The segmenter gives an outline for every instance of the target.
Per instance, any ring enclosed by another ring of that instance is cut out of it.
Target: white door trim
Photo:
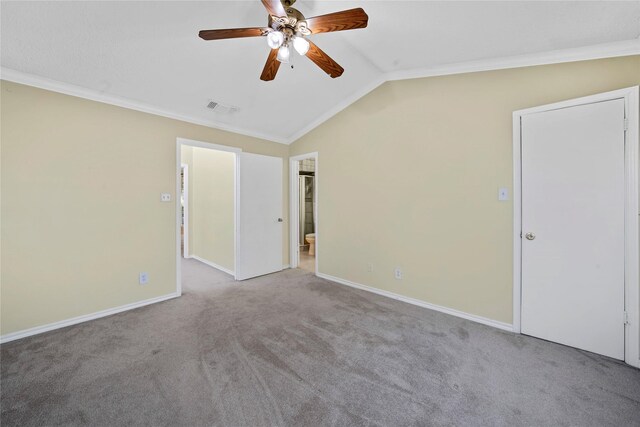
[[[522,271],[521,234],[522,230],[521,157],[521,118],[526,115],[576,106],[619,99],[624,99],[627,128],[625,135],[625,298],[625,310],[629,320],[625,327],[625,363],[640,368],[640,284],[639,219],[640,211],[638,201],[639,195],[638,168],[639,144],[639,86],[617,90],[522,110],[513,112],[513,254],[513,330],[517,333],[521,333],[521,291]]]
[[[299,264],[299,166],[299,161],[312,158],[315,162],[314,197],[315,240],[315,274],[318,275],[319,243],[319,221],[318,217],[319,171],[318,152],[312,152],[310,153],[289,157],[290,185],[290,193],[289,197],[290,209],[290,268],[297,268]]]
[[[180,193],[180,176],[182,164],[181,149],[182,145],[203,148],[234,153],[235,163],[234,186],[234,279],[237,268],[238,251],[239,249],[238,235],[239,213],[239,195],[240,191],[239,184],[240,154],[243,149],[238,148],[182,138],[178,137],[176,140],[176,198]],[[176,199],[176,290],[178,296],[182,296],[181,265],[181,238],[180,234],[181,218],[180,203]],[[187,252],[186,239],[185,241],[185,255]]]
[[[183,258],[190,258],[189,247],[189,237],[188,239],[189,223],[188,219],[189,217],[189,212],[188,205],[189,199],[188,188],[189,164],[181,164],[182,176],[183,183],[184,205],[183,209],[184,213],[183,223],[184,233],[182,237],[183,243]]]

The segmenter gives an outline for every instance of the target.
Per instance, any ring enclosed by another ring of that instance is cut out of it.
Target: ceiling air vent
[[[235,113],[238,109],[237,107],[228,105],[225,105],[215,101],[210,100],[208,104],[207,103],[207,108],[217,113],[226,114]]]

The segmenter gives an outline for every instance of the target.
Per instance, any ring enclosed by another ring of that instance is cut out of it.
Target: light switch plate
[[[502,187],[504,188],[499,188],[498,195],[498,200],[501,201],[508,201],[509,199],[509,193],[508,188],[506,188]]]
[[[161,201],[164,202],[170,202],[171,200],[171,194],[169,193],[161,193]]]

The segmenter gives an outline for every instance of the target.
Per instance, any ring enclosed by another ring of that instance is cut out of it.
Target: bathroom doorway
[[[291,255],[291,267],[303,269],[312,273],[317,273],[318,259],[318,235],[317,230],[318,226],[317,215],[318,164],[317,153],[312,153],[290,158],[291,186]]]

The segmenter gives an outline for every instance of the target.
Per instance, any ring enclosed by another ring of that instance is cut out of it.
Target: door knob
[[[277,222],[278,221],[279,222],[283,222],[283,219],[282,218],[278,218]]]
[[[534,233],[530,232],[529,232],[525,234],[525,238],[528,240],[534,240],[536,236],[535,235]]]

